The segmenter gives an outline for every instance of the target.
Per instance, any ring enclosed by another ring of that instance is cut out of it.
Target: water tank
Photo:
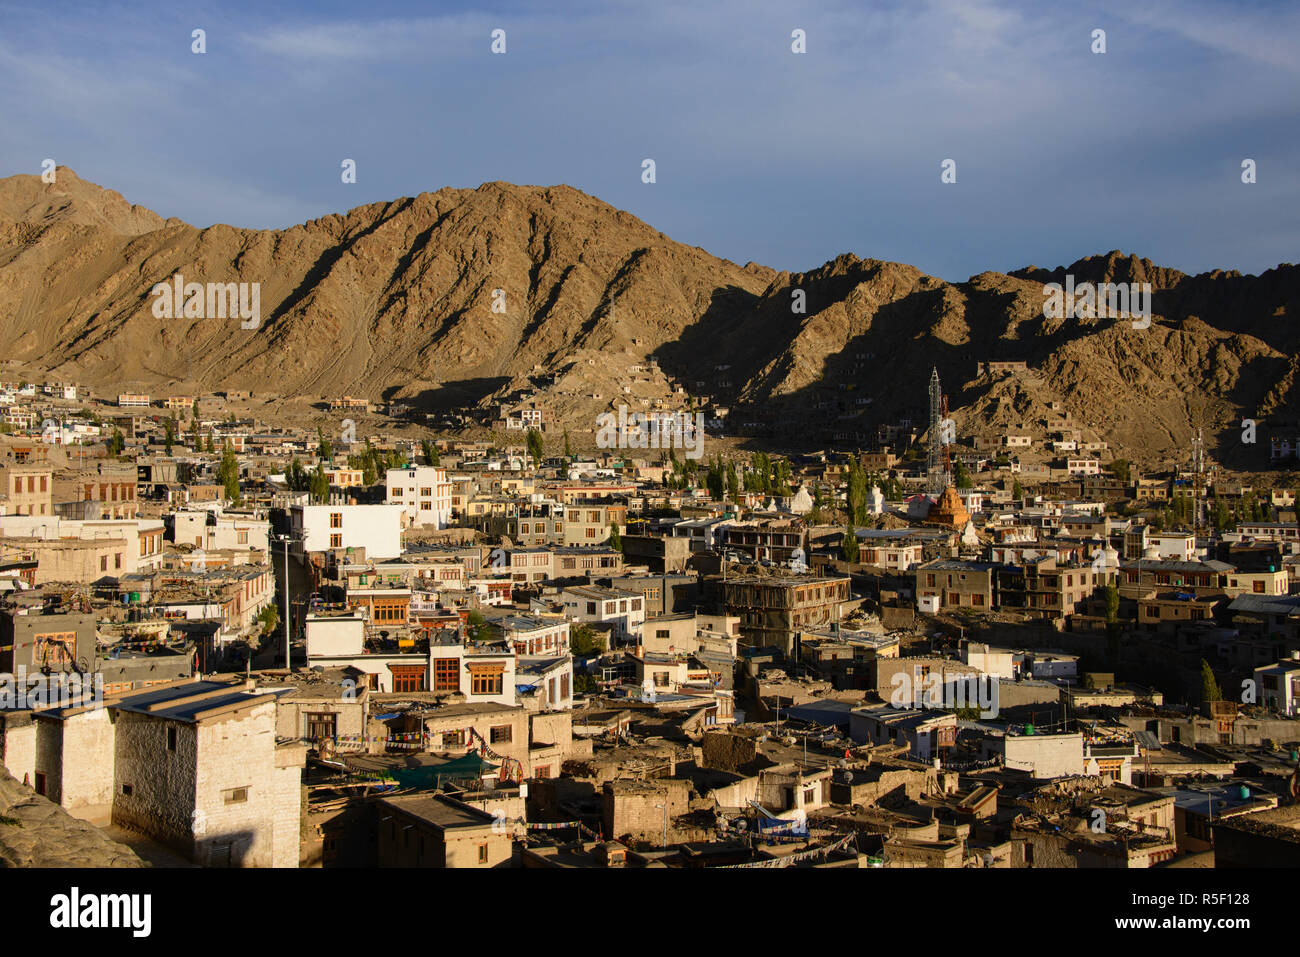
[[[1242,785],[1239,790],[1240,796],[1242,800],[1246,800],[1250,798],[1250,791],[1248,786]]]
[[[139,603],[141,599],[140,592],[132,592],[129,594],[130,602],[133,603]]]
[[[1034,735],[1034,727],[1032,723],[1025,725],[1025,735]]]

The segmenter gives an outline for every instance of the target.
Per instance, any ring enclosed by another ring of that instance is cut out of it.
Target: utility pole
[[[287,672],[291,672],[291,650],[290,623],[291,613],[289,575],[289,552],[290,534],[283,535],[284,549],[285,595],[285,613],[284,632],[285,654],[285,667]]]

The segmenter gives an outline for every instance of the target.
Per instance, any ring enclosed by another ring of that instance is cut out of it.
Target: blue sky
[[[910,263],[948,280],[1031,265],[1052,267],[1116,248],[1192,273],[1221,267],[1255,273],[1300,256],[1300,6],[1284,3],[1021,3],[904,1],[895,3],[658,0],[469,6],[451,3],[17,3],[0,15],[0,175],[38,172],[45,157],[160,213],[203,226],[283,227],[378,200],[493,180],[574,186],[628,211],[675,239],[727,258],[795,271],[810,269],[843,252]],[[1257,160],[1257,183],[1241,183],[1242,159]],[[355,185],[339,180],[345,157],[359,164]],[[490,33],[504,28],[508,52],[492,55]],[[940,183],[941,162],[956,160],[957,183]],[[194,28],[206,30],[207,54],[190,52]],[[791,30],[805,30],[807,53],[791,53]],[[657,183],[641,183],[641,162],[655,159]],[[1106,30],[1106,53],[1090,52],[1096,28]]]

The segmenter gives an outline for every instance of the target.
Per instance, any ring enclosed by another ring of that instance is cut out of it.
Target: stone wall
[[[195,814],[195,771],[198,754],[197,727],[191,724],[123,711],[116,713],[114,788],[112,802],[112,823],[143,833],[187,856],[193,852],[194,825],[198,819]],[[176,750],[169,752],[167,745],[169,727],[176,730]]]
[[[646,841],[657,845],[662,843],[665,820],[665,811],[663,805],[667,803],[667,822],[670,829],[673,817],[688,812],[690,808],[690,784],[687,780],[660,779],[652,781],[619,780],[604,785],[604,811],[603,822],[606,835],[616,840],[628,839]]]

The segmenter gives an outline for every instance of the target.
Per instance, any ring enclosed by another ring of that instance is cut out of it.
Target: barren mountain
[[[964,430],[1045,426],[1058,402],[1078,426],[1139,460],[1179,452],[1194,426],[1204,427],[1210,452],[1253,460],[1258,453],[1233,447],[1240,418],[1296,419],[1295,373],[1300,331],[1289,319],[1300,304],[1300,268],[1285,264],[1258,277],[1220,272],[1189,276],[1116,251],[1049,271],[1033,267],[948,283],[905,265],[845,255],[803,275],[732,263],[675,242],[630,215],[568,186],[538,187],[493,183],[364,206],[284,230],[200,229],[158,216],[59,167],[53,185],[31,175],[0,180],[0,354],[98,388],[164,390],[243,388],[291,395],[405,398],[427,409],[480,404],[521,392],[535,392],[574,430],[592,429],[595,414],[622,400],[643,407],[678,407],[674,386],[732,408],[731,418],[797,443],[823,442],[838,433],[848,445],[902,415],[922,416],[930,367],[937,366]],[[1044,318],[1044,283],[1063,282],[1068,272],[1076,282],[1149,282],[1154,290],[1151,328],[1135,329],[1127,319]],[[238,318],[156,318],[152,288],[178,273],[186,283],[260,283],[260,326],[243,330]],[[1031,373],[1009,377],[976,375],[978,361],[1024,360]]]

